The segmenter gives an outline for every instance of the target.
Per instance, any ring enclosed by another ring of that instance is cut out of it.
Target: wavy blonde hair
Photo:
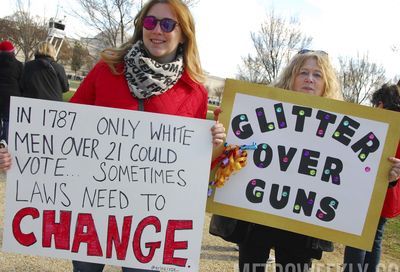
[[[204,82],[204,74],[201,67],[195,34],[195,29],[194,20],[187,6],[180,0],[152,0],[147,2],[136,16],[134,22],[135,30],[132,38],[127,42],[123,44],[118,48],[108,48],[102,51],[100,54],[101,59],[108,64],[114,74],[119,74],[116,69],[115,66],[123,61],[124,57],[131,48],[134,43],[143,39],[143,19],[154,5],[159,3],[168,4],[175,13],[185,41],[183,44],[183,60],[185,69],[193,80],[197,82]]]
[[[343,95],[341,91],[340,85],[334,69],[331,63],[327,54],[323,52],[315,51],[311,51],[303,54],[297,54],[293,57],[289,63],[281,73],[280,76],[276,82],[272,84],[273,86],[289,90],[293,90],[294,81],[299,72],[301,68],[308,59],[313,58],[317,61],[317,63],[321,70],[323,75],[324,85],[324,90],[322,96],[323,97],[339,100],[343,100]]]
[[[36,56],[40,55],[42,56],[46,56],[51,57],[54,61],[56,57],[56,51],[53,45],[49,42],[44,41],[39,43],[34,54]]]

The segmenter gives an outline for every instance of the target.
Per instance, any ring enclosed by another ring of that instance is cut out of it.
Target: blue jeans
[[[375,272],[380,261],[381,251],[381,245],[383,237],[384,229],[385,224],[388,219],[381,217],[379,221],[373,245],[371,252],[347,246],[344,253],[344,272]]]
[[[79,261],[72,261],[73,265],[73,272],[102,272],[105,265],[103,264],[92,263]],[[145,270],[134,268],[130,268],[122,267],[122,271],[125,272],[155,272],[150,270]]]

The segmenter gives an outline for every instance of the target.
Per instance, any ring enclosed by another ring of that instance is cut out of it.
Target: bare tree
[[[266,76],[265,75],[265,70],[264,72],[262,60],[258,57],[254,57],[249,54],[247,57],[243,57],[242,59],[243,63],[239,68],[239,72],[236,79],[252,82],[265,84],[269,84],[270,82]]]
[[[400,75],[396,75],[395,77],[394,75],[393,82],[397,82],[397,85],[400,86]]]
[[[372,92],[386,81],[385,74],[385,69],[381,66],[369,61],[368,54],[361,56],[357,53],[357,58],[347,58],[339,57],[340,70],[339,73],[339,78],[341,82],[343,94],[346,101],[359,104],[367,102]]]
[[[299,21],[295,18],[291,18],[289,21],[284,18],[275,15],[273,8],[262,25],[258,33],[251,33],[251,38],[256,52],[255,56],[250,55],[242,58],[243,62],[241,66],[239,66],[237,77],[240,79],[258,83],[263,83],[267,84],[273,81],[277,76],[282,67],[288,62],[293,52],[300,50],[298,49],[307,48],[311,44],[312,38],[304,35],[301,31]]]
[[[198,4],[199,2],[199,0],[183,0],[183,1],[188,7],[192,7]]]
[[[31,59],[33,55],[34,49],[37,47],[38,43],[45,40],[47,36],[47,26],[46,22],[38,17],[31,16],[30,11],[30,2],[28,1],[26,6],[24,0],[17,0],[16,3],[17,7],[16,11],[13,15],[5,17],[1,20],[2,28],[1,35],[12,41],[17,48],[23,52],[25,60],[25,62]]]
[[[391,48],[392,52],[396,53],[400,55],[400,44],[395,44],[391,46]],[[394,82],[398,82],[400,79],[400,74],[396,74],[398,75],[395,75],[392,81]]]
[[[198,4],[199,0],[183,0],[183,1],[188,7],[192,7]],[[140,0],[140,8],[143,7],[144,3],[144,1],[142,0]]]
[[[89,56],[89,54],[88,50],[79,43],[80,42],[75,41],[74,46],[72,50],[71,65],[71,69],[75,72],[75,76],[77,73],[86,62]]]
[[[127,34],[133,27],[134,14],[143,6],[143,0],[76,0],[81,9],[79,10],[71,10],[70,13],[75,17],[79,19],[89,27],[97,31],[98,43],[105,47],[115,47],[127,41],[131,36]],[[185,3],[189,6],[193,6],[197,4],[199,0],[186,0]]]
[[[222,86],[214,88],[213,92],[218,99],[218,103],[220,104],[221,102],[224,89],[224,86]]]
[[[15,23],[14,22],[10,20],[10,16],[4,18],[0,18],[0,30],[1,28],[0,35],[0,40],[4,40],[9,39],[14,40],[13,38],[16,33]]]
[[[73,16],[79,19],[91,28],[99,32],[99,36],[106,42],[106,46],[110,46],[114,47],[127,41],[127,32],[132,27],[133,17],[133,0],[76,0],[82,10],[72,10],[71,12]]]
[[[57,58],[60,63],[65,65],[69,63],[72,57],[72,49],[70,43],[66,38],[62,45],[59,53]]]

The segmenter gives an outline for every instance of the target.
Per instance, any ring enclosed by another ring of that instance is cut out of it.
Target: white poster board
[[[400,133],[400,113],[310,95],[236,80],[227,80],[219,118],[227,130],[227,143],[231,145],[253,147],[247,151],[247,165],[239,171],[230,176],[223,187],[215,189],[207,201],[207,212],[222,215],[344,244],[363,249],[371,249],[388,184],[388,175],[391,165],[387,158],[395,155]],[[225,155],[217,150],[214,155],[216,161]],[[215,181],[214,170],[210,177],[210,182]]]
[[[222,188],[216,190],[214,201],[220,203],[280,216],[343,232],[360,235],[363,229],[383,148],[382,142],[387,136],[388,124],[338,113],[328,112],[274,100],[237,93],[235,99],[231,117],[231,128],[228,133],[226,142],[239,145],[254,143],[261,147],[256,151],[250,150],[248,161],[245,171],[240,171]],[[374,144],[376,138],[376,151],[367,146]],[[253,135],[243,135],[251,131]]]
[[[3,238],[3,250],[7,251],[154,270],[183,271],[198,271],[212,146],[210,129],[212,121],[142,112],[31,99],[11,97],[9,149],[13,156],[13,168],[7,173],[6,208]]]

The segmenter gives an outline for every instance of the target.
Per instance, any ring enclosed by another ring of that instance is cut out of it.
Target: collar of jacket
[[[35,55],[35,59],[45,59],[49,61],[53,61],[55,60],[51,57],[46,55],[37,54],[39,55]]]
[[[191,78],[190,77],[185,68],[184,71],[181,77],[181,80],[187,84],[192,89],[197,89],[199,84],[199,83],[196,82]]]

